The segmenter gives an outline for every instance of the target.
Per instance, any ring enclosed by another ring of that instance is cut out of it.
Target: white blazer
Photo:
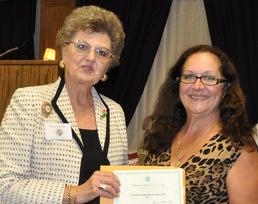
[[[36,203],[49,204],[62,203],[65,184],[78,184],[80,171],[80,165],[82,153],[78,145],[74,139],[68,140],[47,140],[44,128],[44,123],[62,123],[60,116],[50,104],[58,89],[60,82],[60,78],[54,83],[41,86],[22,88],[16,90],[7,109],[0,128],[0,203],[7,203],[32,204]],[[109,98],[101,96],[110,109],[110,141],[108,153],[108,158],[111,165],[126,165],[128,162],[127,153],[127,138],[124,114],[121,106]],[[105,113],[106,109],[95,89],[92,87],[92,92],[95,109],[95,114],[99,139],[103,149],[106,133],[106,122]],[[77,125],[68,94],[65,85],[56,102],[61,112],[65,117],[80,140],[81,136]]]

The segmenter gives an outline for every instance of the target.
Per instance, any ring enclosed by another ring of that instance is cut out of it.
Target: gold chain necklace
[[[176,141],[176,146],[177,144],[174,155],[176,159],[176,160],[177,161],[173,162],[173,166],[178,167],[181,165],[181,161],[188,153],[189,155],[189,151],[190,153],[192,149],[191,150],[186,152],[179,157],[179,153],[181,148],[181,135],[180,133]],[[193,142],[192,142],[190,146],[191,146],[197,142],[197,141],[201,140],[201,137],[196,138]]]
[[[178,167],[181,165],[181,160],[187,155],[192,152],[192,149],[189,150],[191,151],[187,151],[179,157],[179,153],[181,148],[181,135],[179,132],[179,134],[176,141],[176,145],[177,145],[174,152],[174,157],[175,155],[176,161],[170,164],[173,166]],[[202,137],[199,136],[199,137],[195,139],[195,140],[191,142],[190,147],[194,144],[196,144],[196,142],[201,140],[202,139],[204,138]],[[208,130],[205,134],[211,133],[216,128],[218,127],[216,125],[214,126]],[[171,153],[172,155],[172,150]]]
[[[180,162],[181,158],[180,159],[178,153],[180,150],[181,138],[181,134],[179,134],[178,138],[176,142],[177,142],[177,148],[176,148],[174,156],[175,156],[176,160],[177,161],[175,161],[173,166],[179,167],[180,166]]]

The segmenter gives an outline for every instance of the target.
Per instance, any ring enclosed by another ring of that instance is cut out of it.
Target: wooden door
[[[43,59],[43,56],[46,48],[52,48],[56,50],[57,52],[57,57],[59,53],[56,48],[55,42],[56,40],[56,34],[58,30],[61,26],[63,22],[65,17],[75,8],[75,0],[41,0],[40,19],[40,36],[39,55],[40,59]]]

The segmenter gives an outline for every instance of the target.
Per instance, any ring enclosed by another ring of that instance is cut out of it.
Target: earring
[[[108,77],[107,73],[106,75],[105,73],[101,79],[102,83],[103,82],[107,81]]]
[[[60,60],[58,64],[60,68],[64,69],[63,68],[65,67],[64,62],[63,60]]]

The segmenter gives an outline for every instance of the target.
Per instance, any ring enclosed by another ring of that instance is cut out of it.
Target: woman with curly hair
[[[153,113],[144,120],[143,127],[145,131],[143,143],[143,149],[147,150],[147,155],[144,161],[145,165],[173,166],[184,168],[186,176],[186,197],[187,203],[246,203],[257,203],[258,197],[258,176],[257,172],[258,168],[258,156],[257,147],[253,138],[253,130],[247,119],[244,96],[240,86],[238,76],[235,68],[233,64],[225,53],[219,49],[208,45],[197,45],[186,50],[170,70],[167,78],[160,90],[158,98]]]
[[[57,45],[60,55],[60,66],[62,70],[60,76],[54,83],[41,86],[21,88],[15,91],[4,117],[0,129],[0,203],[11,204],[31,204],[35,203],[48,204],[78,204],[82,203],[99,204],[99,197],[113,198],[119,196],[119,180],[113,173],[99,171],[101,165],[128,165],[127,137],[124,113],[121,106],[111,99],[97,92],[94,86],[101,80],[106,81],[108,70],[119,63],[121,53],[123,49],[125,36],[121,22],[117,16],[112,12],[96,6],[85,6],[74,9],[71,14],[66,17],[64,22],[57,34]]]

